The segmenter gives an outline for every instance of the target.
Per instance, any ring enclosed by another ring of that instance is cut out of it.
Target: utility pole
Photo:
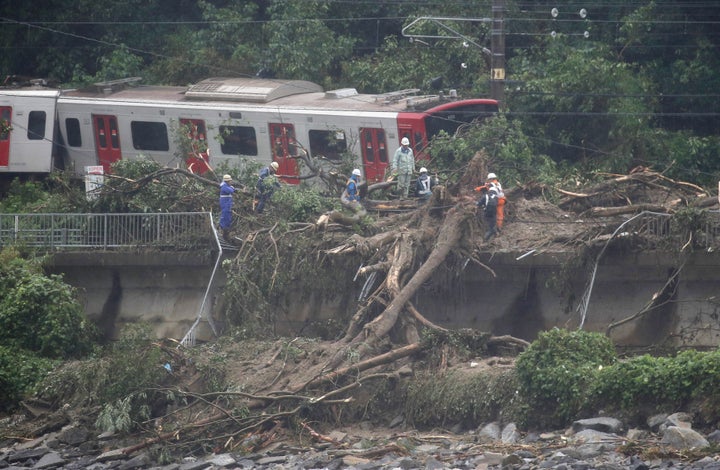
[[[491,44],[491,50],[492,54],[491,61],[491,68],[490,89],[491,97],[499,102],[501,108],[504,104],[505,61],[505,41],[504,24],[505,0],[493,0],[492,9]]]

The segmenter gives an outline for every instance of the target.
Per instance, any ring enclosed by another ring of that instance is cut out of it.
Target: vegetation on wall
[[[0,251],[0,349],[0,397],[0,408],[12,408],[24,393],[43,377],[58,359],[68,359],[81,357],[91,352],[94,342],[94,328],[86,319],[73,288],[63,282],[60,276],[44,274],[40,258],[24,258],[16,249],[6,248]]]

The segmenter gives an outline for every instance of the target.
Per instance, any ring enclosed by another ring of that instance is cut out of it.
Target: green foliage
[[[269,2],[268,12],[274,21],[267,24],[263,30],[268,42],[267,47],[268,59],[272,66],[274,72],[283,77],[290,77],[317,82],[322,82],[331,68],[341,61],[347,59],[352,51],[354,39],[331,30],[321,18],[327,14],[329,6],[332,2],[325,0],[276,0]]]
[[[147,177],[163,169],[161,165],[149,157],[141,155],[136,158],[119,160],[112,165],[112,173],[117,178],[108,178],[93,206],[93,211],[98,212],[126,213],[167,212],[178,212],[199,210],[200,207],[210,208],[216,206],[216,188],[203,184],[192,178],[170,172],[157,176],[151,181],[147,181]]]
[[[54,365],[53,361],[22,350],[15,347],[8,347],[3,344],[0,348],[0,411],[7,411],[14,407],[26,394],[32,390],[33,386],[44,378]]]
[[[90,352],[94,337],[94,329],[86,320],[74,289],[63,281],[61,276],[55,275],[46,276],[42,272],[38,261],[21,259],[14,250],[3,250],[1,258],[5,260],[0,266],[0,340],[4,344],[32,352],[48,358],[58,358],[79,357]]]
[[[292,222],[306,222],[316,218],[321,214],[335,208],[338,205],[335,201],[323,196],[316,188],[306,188],[299,187],[289,190],[285,190],[277,191],[273,196],[273,202],[283,219]]]
[[[153,409],[161,413],[164,406],[175,398],[161,390],[169,378],[169,372],[163,367],[165,363],[170,363],[172,368],[178,368],[178,364],[172,364],[172,358],[167,356],[155,338],[149,325],[144,324],[126,325],[121,332],[119,339],[104,350],[102,355],[88,360],[67,363],[50,374],[37,388],[37,397],[52,403],[67,403],[74,406],[104,405],[104,409],[98,420],[98,425],[106,429],[126,430],[150,416]]]
[[[4,198],[0,199],[0,213],[47,213],[80,212],[86,210],[88,206],[83,187],[68,173],[58,172],[53,172],[41,181],[22,181],[17,178],[13,179]]]
[[[47,200],[49,195],[41,183],[31,181],[23,182],[17,178],[12,180],[6,197],[0,200],[0,212],[7,213],[15,213],[34,212],[33,207]]]
[[[603,367],[614,364],[617,358],[612,342],[605,335],[580,331],[570,331],[555,328],[549,331],[543,332],[517,360],[516,369],[520,386],[520,393],[527,404],[523,419],[524,424],[532,423],[533,426],[563,426],[576,417],[581,409],[587,405],[587,389],[596,379],[598,373]]]
[[[111,403],[107,403],[97,417],[95,424],[99,429],[105,432],[129,432],[134,429],[135,420],[146,420],[149,416],[149,408],[147,405],[147,397],[145,393],[139,393],[126,396]]]
[[[484,150],[489,157],[488,166],[501,175],[504,181],[523,181],[554,182],[557,178],[557,167],[549,157],[535,154],[531,142],[522,129],[519,120],[509,120],[503,113],[487,119],[477,126],[469,126],[458,138],[442,134],[431,143],[430,152],[433,164],[446,174],[451,175],[453,171],[465,166],[479,150]]]
[[[591,393],[598,405],[623,410],[632,410],[639,404],[651,405],[655,410],[666,411],[686,409],[692,400],[704,401],[708,398],[712,398],[720,385],[720,350],[701,352],[694,350],[685,350],[671,357],[654,357],[647,355],[632,358],[600,371]],[[716,398],[711,409],[705,409],[704,418],[707,422],[716,422],[720,417],[720,403]]]
[[[524,84],[511,92],[508,99],[513,109],[535,114],[524,117],[525,130],[534,140],[534,147],[552,155],[554,160],[578,163],[590,160],[595,167],[624,172],[631,163],[633,154],[639,151],[641,131],[649,126],[648,117],[655,105],[651,97],[654,93],[653,84],[641,73],[629,64],[618,61],[611,49],[604,44],[592,42],[581,48],[573,47],[570,39],[549,40],[545,48],[538,48],[529,54],[521,53],[511,61],[516,77]]]

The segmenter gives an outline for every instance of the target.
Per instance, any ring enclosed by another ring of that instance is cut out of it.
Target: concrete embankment
[[[528,340],[534,339],[539,331],[556,326],[603,332],[612,324],[619,324],[610,334],[618,345],[643,346],[665,342],[696,346],[717,347],[720,331],[720,304],[717,297],[720,286],[720,256],[713,252],[693,253],[681,257],[662,252],[606,253],[593,271],[594,261],[581,263],[569,252],[549,253],[484,253],[478,259],[482,265],[470,260],[463,268],[437,273],[412,300],[418,310],[435,323],[448,328],[477,328],[497,335],[508,334]],[[87,314],[108,337],[115,337],[123,324],[142,321],[153,324],[159,337],[182,338],[199,314],[215,262],[214,253],[138,252],[134,253],[85,252],[55,254],[53,272],[64,273],[66,281],[79,289]],[[294,335],[309,323],[332,319],[344,323],[354,312],[362,282],[358,279],[356,292],[339,292],[334,300],[304,292],[296,313],[291,307],[274,329],[279,334]],[[221,270],[214,282],[202,315],[208,319],[217,303],[224,281]],[[204,320],[197,332],[198,339],[211,339],[213,333]],[[288,306],[294,305],[294,293],[279,301]],[[587,308],[577,308],[588,295]]]

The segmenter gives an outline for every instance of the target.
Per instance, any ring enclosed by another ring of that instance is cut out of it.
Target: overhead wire
[[[392,21],[405,20],[407,17],[386,17],[297,19],[299,20],[237,21],[152,21],[130,22],[123,21],[81,22],[46,22],[28,22],[15,20],[0,16],[0,21],[35,28],[53,33],[64,35],[112,47],[124,47],[135,53],[144,54],[197,66],[204,66],[211,70],[218,70],[228,73],[227,68],[204,64],[142,49],[127,46],[70,32],[63,31],[42,25],[48,24],[59,25],[125,25],[132,24],[145,25],[150,24],[159,25],[166,24],[170,25],[179,24],[255,24],[272,22],[347,21],[377,21],[388,20]],[[517,112],[513,115],[558,116],[579,116],[586,117],[609,116],[684,117],[717,117],[720,113],[625,113],[609,112],[599,113],[577,112]],[[572,23],[580,22],[619,23],[612,20],[574,20],[543,18],[510,17],[505,21],[540,21]],[[687,24],[702,24],[713,25],[720,22],[714,21],[699,21],[655,20],[653,24]],[[597,96],[636,97],[668,97],[668,95],[606,95],[595,95]],[[677,45],[639,45],[635,47],[681,47]],[[632,9],[633,2],[623,2],[615,5]],[[687,95],[687,97],[715,97],[718,95]],[[666,7],[677,7],[671,3],[663,4],[659,1],[659,6]],[[399,1],[398,3],[407,3],[417,6],[418,1],[408,2]],[[251,76],[245,73],[232,72],[239,76]],[[348,3],[377,3],[375,2],[360,2],[354,0]],[[427,4],[436,4],[448,2],[427,2]],[[644,6],[645,2],[638,2],[636,6]],[[594,96],[589,94],[575,94],[579,96]],[[607,8],[610,4],[604,4],[602,8]],[[700,9],[702,2],[697,2]],[[685,97],[680,94],[674,97]],[[506,33],[510,35],[515,33]]]

